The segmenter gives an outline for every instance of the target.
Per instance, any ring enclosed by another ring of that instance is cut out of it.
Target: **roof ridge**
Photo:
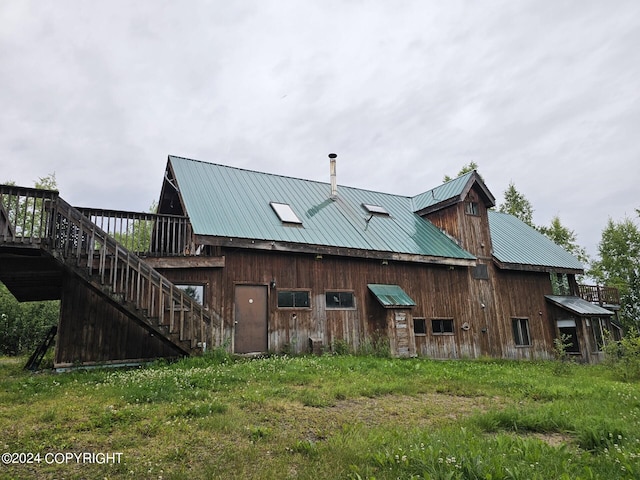
[[[292,180],[296,180],[306,182],[330,186],[330,182],[326,182],[318,180],[304,178],[267,172],[229,165],[195,159],[174,155],[169,155],[169,158],[173,158],[183,160],[219,167],[241,171],[254,174],[264,175]],[[359,191],[389,196],[411,200],[413,196],[404,195],[351,186],[342,184],[338,184],[338,187]]]
[[[470,171],[451,179],[423,192],[416,194],[410,198],[414,198],[424,194],[427,194],[432,191],[442,187],[455,181],[457,181],[463,177],[468,176],[470,176],[475,173],[477,174],[477,170],[475,169],[471,171]]]

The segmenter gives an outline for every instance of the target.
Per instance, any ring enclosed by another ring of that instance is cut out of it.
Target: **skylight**
[[[362,204],[362,205],[367,211],[368,212],[372,214],[383,215],[389,216],[390,215],[388,211],[383,207],[378,205],[368,204]]]
[[[279,218],[283,223],[294,224],[302,224],[302,222],[297,216],[289,204],[280,203],[274,202],[270,202],[270,205]]]

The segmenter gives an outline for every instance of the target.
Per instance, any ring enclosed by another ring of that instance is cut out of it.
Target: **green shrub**
[[[614,374],[615,376],[624,381],[630,381],[640,379],[640,337],[637,333],[632,332],[618,342],[609,342],[604,346],[605,358],[605,363]]]
[[[57,325],[59,314],[59,301],[27,302],[19,303],[4,285],[0,282],[0,355],[20,355],[32,353],[35,349],[44,339],[51,326]]]

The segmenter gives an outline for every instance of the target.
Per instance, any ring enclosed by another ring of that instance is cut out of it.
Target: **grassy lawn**
[[[640,384],[617,382],[604,367],[531,362],[402,360],[355,356],[277,357],[250,360],[215,355],[137,369],[80,371],[69,373],[27,373],[22,370],[23,359],[0,358],[0,452],[34,453],[34,463],[0,464],[0,478],[104,478],[195,479],[204,478],[312,479],[359,478],[514,479],[640,478]],[[81,461],[65,457],[86,452],[93,455]],[[117,452],[121,462],[112,460]]]

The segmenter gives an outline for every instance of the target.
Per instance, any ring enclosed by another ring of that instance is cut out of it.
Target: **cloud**
[[[616,218],[640,206],[631,193],[637,180],[640,149],[634,133],[640,119],[640,94],[636,86],[640,71],[640,3],[619,1],[615,7],[601,2],[564,1],[545,4],[530,2],[312,1],[192,2],[187,6],[173,2],[150,1],[97,3],[5,0],[0,6],[0,151],[3,157],[0,180],[12,179],[24,185],[55,170],[63,197],[75,204],[141,210],[158,196],[167,155],[174,154],[258,170],[326,181],[328,152],[337,151],[339,183],[412,196],[437,184],[445,174],[454,175],[463,164],[475,161],[498,199],[510,180],[532,201],[537,223],[547,223],[555,213],[586,242],[591,253],[609,214]]]

